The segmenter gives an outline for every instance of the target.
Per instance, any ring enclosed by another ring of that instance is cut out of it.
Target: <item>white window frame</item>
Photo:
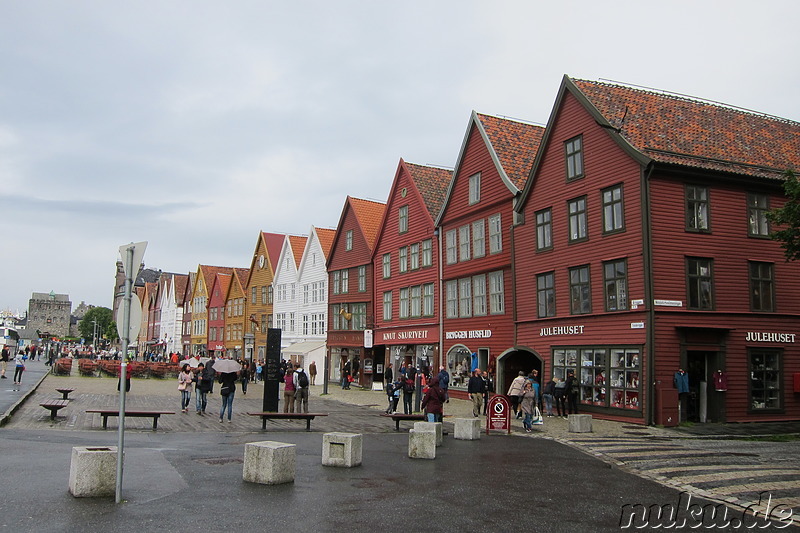
[[[471,246],[470,231],[470,224],[467,224],[458,228],[459,244],[459,261],[463,262],[465,261],[469,261],[471,257],[470,244]]]
[[[502,224],[501,215],[500,213],[488,217],[489,235],[489,253],[494,254],[502,252],[503,248],[502,237]]]
[[[504,301],[504,275],[503,271],[496,271],[488,274],[489,288],[489,310],[490,314],[504,314],[505,310]]]
[[[469,200],[468,198],[469,205],[473,205],[479,203],[481,194],[480,188],[481,184],[481,173],[473,174],[469,179]]]
[[[485,316],[487,312],[486,285],[486,277],[484,273],[479,275],[473,276],[472,280],[473,290],[473,316]]]
[[[446,260],[447,264],[454,264],[458,262],[457,235],[457,230],[453,229],[446,232]]]

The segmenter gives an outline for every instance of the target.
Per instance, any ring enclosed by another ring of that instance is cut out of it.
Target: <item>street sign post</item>
[[[503,395],[495,395],[489,400],[486,421],[486,434],[489,435],[490,430],[506,430],[510,435],[511,431],[511,411],[509,402]]]

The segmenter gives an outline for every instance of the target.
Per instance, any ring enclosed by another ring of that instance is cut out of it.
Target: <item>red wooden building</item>
[[[496,391],[503,393],[518,370],[529,371],[539,363],[534,354],[514,348],[513,279],[510,231],[514,206],[522,191],[545,128],[531,124],[472,112],[444,204],[436,223],[440,230],[441,247],[442,319],[442,358],[451,376],[450,390],[466,390],[467,377],[474,367],[495,374]]]
[[[227,352],[225,341],[225,314],[226,298],[232,278],[233,270],[231,274],[220,272],[216,273],[209,292],[208,311],[208,319],[207,344],[209,352],[213,350],[217,354],[226,354]],[[241,357],[243,354],[235,354]]]
[[[797,263],[787,263],[778,242],[770,240],[766,210],[783,205],[782,172],[800,166],[800,123],[674,95],[564,77],[539,152],[517,208],[520,223],[513,228],[517,345],[532,351],[541,362],[545,377],[564,377],[571,369],[580,380],[580,409],[605,417],[644,423],[677,424],[678,418],[701,421],[756,421],[800,419],[800,392],[793,391],[793,379],[800,371],[800,280]],[[688,390],[679,396],[674,384],[679,370],[688,376]]]
[[[397,371],[403,363],[412,364],[424,371],[439,363],[438,350],[440,339],[438,296],[439,292],[439,248],[434,222],[443,203],[446,190],[452,176],[452,170],[408,163],[401,159],[392,184],[377,239],[373,257],[375,317],[374,344],[374,361],[377,381],[382,377],[377,375],[391,362],[398,377]]]
[[[357,384],[371,383],[374,364],[371,333],[374,327],[373,282],[372,257],[379,226],[384,214],[385,204],[348,196],[342,211],[333,243],[326,265],[329,277],[328,288],[328,322],[327,343],[330,365],[328,377],[339,381],[341,369],[349,362]]]

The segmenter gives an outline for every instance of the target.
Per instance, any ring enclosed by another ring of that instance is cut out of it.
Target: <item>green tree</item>
[[[113,321],[112,311],[105,307],[94,307],[88,311],[78,325],[80,335],[89,342],[92,340],[95,329],[95,320],[97,324],[97,331],[98,340],[107,332],[107,328]]]
[[[787,200],[784,206],[774,209],[767,213],[767,218],[773,225],[782,226],[782,229],[774,231],[770,235],[772,239],[780,241],[787,261],[793,261],[800,258],[800,183],[792,170],[786,170],[785,175],[784,190]]]

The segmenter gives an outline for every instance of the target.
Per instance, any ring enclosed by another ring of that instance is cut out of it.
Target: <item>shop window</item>
[[[571,314],[586,314],[591,312],[591,298],[590,281],[589,266],[582,266],[569,269],[570,290]]]
[[[610,351],[611,355],[609,381],[611,391],[610,406],[618,408],[641,409],[640,400],[640,349],[634,349],[612,348]]]
[[[640,349],[632,347],[602,346],[592,347],[561,347],[553,349],[553,377],[564,380],[570,371],[579,377],[579,401],[584,405],[635,410],[641,410],[640,363]]]
[[[607,370],[606,366],[607,350],[602,348],[584,348],[580,350],[580,363],[581,367],[580,376],[580,393],[579,400],[582,404],[602,406],[606,406],[606,390]]]
[[[750,350],[749,356],[750,372],[749,388],[750,396],[750,406],[752,410],[775,410],[782,409],[782,394],[781,384],[783,380],[781,368],[781,350],[770,350],[760,349],[758,350]]]
[[[709,199],[708,188],[701,186],[687,185],[685,189],[686,215],[686,230],[696,232],[708,232],[710,229],[709,212]]]
[[[769,199],[767,195],[763,194],[747,194],[748,220],[748,233],[750,236],[763,237],[768,237],[770,232],[769,223],[766,215],[769,210]]]
[[[688,309],[695,309],[712,310],[714,307],[713,290],[713,260],[702,258],[687,258],[687,277]]]

